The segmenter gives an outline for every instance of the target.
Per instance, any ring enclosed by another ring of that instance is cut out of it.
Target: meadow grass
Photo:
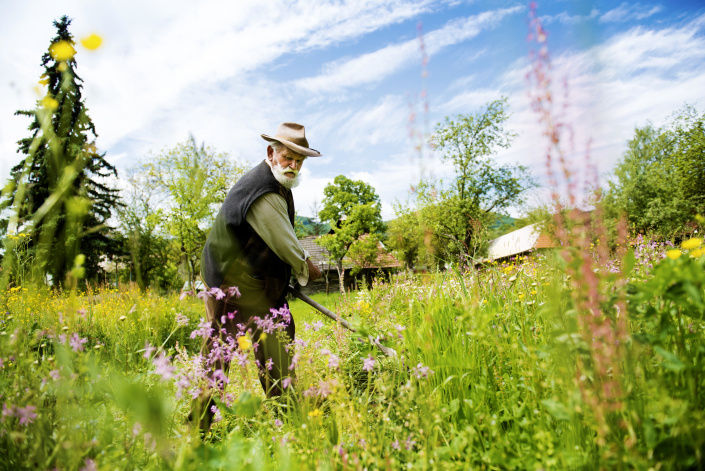
[[[404,274],[351,295],[318,295],[313,298],[358,325],[364,339],[370,334],[399,352],[393,360],[299,302],[290,303],[297,323],[297,382],[281,400],[264,398],[251,354],[241,366],[233,363],[227,385],[219,395],[217,421],[204,437],[188,421],[192,391],[206,384],[196,374],[202,338],[191,338],[205,313],[200,299],[142,293],[127,287],[66,294],[20,288],[5,292],[0,338],[1,469],[651,469],[702,469],[705,442],[704,256],[696,250],[680,250],[640,241],[624,257],[590,272],[599,279],[599,312],[582,306],[585,283],[561,256],[545,254],[465,272],[447,272],[421,278]]]

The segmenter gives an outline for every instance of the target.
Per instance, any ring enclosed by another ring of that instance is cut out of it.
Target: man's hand
[[[308,266],[309,274],[309,281],[314,281],[322,276],[322,274],[319,268],[314,264],[310,258],[309,257],[306,261]]]

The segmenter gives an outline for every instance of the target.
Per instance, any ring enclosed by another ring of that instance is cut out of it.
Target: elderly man
[[[273,137],[262,134],[262,138],[269,142],[266,159],[239,179],[229,192],[218,214],[203,251],[201,266],[201,278],[209,288],[218,287],[226,293],[230,287],[237,287],[240,295],[221,299],[210,297],[206,299],[206,310],[215,332],[222,332],[222,327],[234,338],[238,333],[238,324],[251,330],[262,385],[268,397],[281,395],[288,378],[294,374],[289,351],[280,336],[263,334],[252,321],[254,317],[263,318],[270,315],[270,310],[284,307],[288,284],[292,271],[301,285],[321,277],[321,272],[311,261],[308,254],[299,243],[294,232],[295,212],[291,189],[298,184],[300,171],[306,157],[320,157],[319,151],[309,148],[304,126],[294,123],[281,123]],[[291,317],[285,329],[290,341],[294,341],[295,329],[294,321]],[[227,363],[221,369],[227,371]]]

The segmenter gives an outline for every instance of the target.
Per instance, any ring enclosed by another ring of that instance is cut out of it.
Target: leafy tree
[[[244,174],[246,168],[231,159],[227,153],[219,153],[209,147],[197,147],[192,138],[187,142],[177,144],[174,148],[162,151],[159,155],[143,164],[143,171],[146,185],[161,196],[161,201],[156,202],[160,224],[178,241],[182,265],[187,273],[187,279],[193,287],[200,263],[200,256],[207,237],[207,231],[228,191],[238,178]]]
[[[695,215],[705,211],[705,116],[699,116],[693,108],[687,106],[678,112],[671,121],[661,128],[656,128],[651,124],[635,128],[634,136],[627,144],[627,149],[616,167],[603,199],[606,214],[612,221],[624,215],[634,231],[645,233],[652,232],[668,238],[695,220]]]
[[[354,208],[359,205],[373,204],[377,207],[380,215],[379,219],[381,222],[381,209],[379,197],[372,186],[360,180],[351,180],[341,174],[335,178],[333,183],[326,186],[324,192],[323,208],[318,215],[322,221],[326,221],[334,225],[344,216],[349,216]]]
[[[154,190],[143,181],[144,176],[136,169],[131,169],[127,179],[127,187],[123,192],[126,205],[117,212],[118,220],[124,252],[130,255],[135,274],[137,284],[143,290],[150,286],[171,289],[179,289],[183,283],[179,278],[177,269],[180,257],[180,251],[175,239],[163,230],[161,225],[162,219],[156,208]]]
[[[466,256],[474,257],[482,251],[486,242],[487,231],[496,214],[500,214],[509,207],[522,201],[522,193],[534,184],[526,167],[519,165],[498,165],[491,157],[501,148],[508,148],[515,135],[504,127],[509,116],[506,111],[506,97],[489,103],[484,108],[472,115],[458,115],[454,121],[447,117],[444,124],[438,123],[432,141],[444,161],[452,163],[455,171],[455,176],[449,184],[422,181],[414,191],[422,219],[437,240],[436,246],[441,247],[446,258],[464,261]]]
[[[397,217],[388,223],[388,238],[387,242],[390,248],[395,251],[398,258],[403,260],[408,270],[412,270],[415,266],[424,248],[424,227],[419,218],[418,212],[409,208],[408,206],[397,203],[394,208]]]
[[[95,147],[96,130],[83,101],[81,79],[76,73],[75,43],[68,29],[72,20],[65,16],[53,23],[58,32],[40,63],[45,68],[39,83],[47,87],[46,97],[38,101],[35,110],[15,112],[33,119],[29,127],[31,135],[19,141],[18,151],[27,157],[12,169],[10,178],[0,197],[0,210],[11,209],[11,217],[2,222],[2,229],[11,234],[21,231],[29,234],[28,250],[32,251],[34,262],[33,272],[36,279],[43,279],[46,274],[51,275],[55,286],[61,285],[67,278],[67,271],[75,261],[79,262],[71,278],[84,274],[89,279],[95,279],[99,271],[99,262],[102,255],[115,254],[120,248],[107,236],[111,228],[106,224],[113,210],[120,206],[118,191],[107,186],[102,179],[110,176],[117,177],[117,171]]]
[[[344,294],[344,270],[342,262],[351,245],[364,234],[374,234],[382,231],[384,226],[381,216],[381,207],[378,196],[373,187],[363,181],[353,181],[342,175],[335,178],[333,183],[326,186],[324,190],[324,207],[320,214],[321,219],[330,222],[334,232],[323,236],[315,242],[329,251],[338,271],[340,282],[340,291]]]

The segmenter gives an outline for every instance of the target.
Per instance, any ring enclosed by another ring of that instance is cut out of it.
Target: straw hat
[[[305,131],[304,126],[296,123],[285,122],[280,124],[275,135],[272,137],[262,133],[261,137],[267,141],[277,141],[293,151],[306,156],[316,157],[320,157],[321,155],[317,150],[310,148],[307,140],[305,136]]]

